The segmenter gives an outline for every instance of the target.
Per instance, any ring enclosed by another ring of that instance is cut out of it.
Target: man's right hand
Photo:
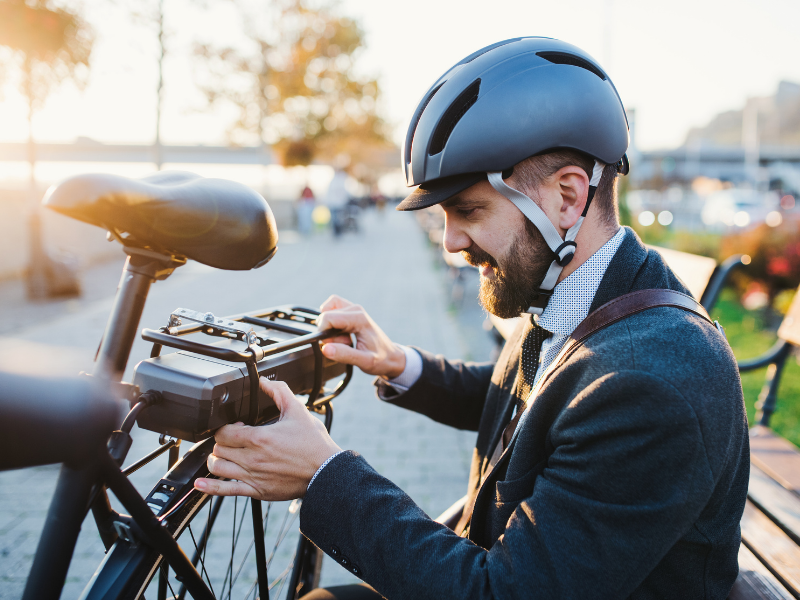
[[[405,368],[405,353],[402,348],[390,340],[387,336],[369,316],[362,307],[337,296],[333,295],[321,305],[318,325],[320,329],[335,328],[356,336],[356,348],[351,347],[349,336],[340,336],[323,341],[322,350],[323,354],[330,359],[342,363],[354,365],[366,373],[391,379],[400,376]]]

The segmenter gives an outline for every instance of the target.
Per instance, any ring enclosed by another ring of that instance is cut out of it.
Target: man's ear
[[[582,168],[570,165],[562,168],[552,176],[552,180],[560,195],[561,201],[557,226],[566,231],[574,225],[582,214],[587,202],[589,187],[589,178]]]

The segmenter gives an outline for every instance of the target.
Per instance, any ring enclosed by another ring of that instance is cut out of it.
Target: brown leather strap
[[[571,336],[569,343],[577,344],[601,329],[631,315],[653,308],[665,306],[679,308],[696,314],[713,324],[706,310],[692,297],[677,291],[665,289],[648,289],[633,292],[619,297],[603,305],[589,315],[580,323]]]
[[[535,396],[549,377],[573,351],[592,335],[602,329],[627,317],[649,309],[660,307],[675,307],[694,313],[714,325],[706,310],[690,296],[673,290],[663,289],[648,289],[629,293],[608,302],[587,316],[574,331],[559,354],[540,378],[528,399]],[[454,531],[460,535],[471,520],[472,513],[480,488],[466,507]],[[523,411],[518,411],[515,421],[519,420]],[[484,482],[488,479],[490,474],[486,475]],[[497,464],[502,461],[502,457]]]

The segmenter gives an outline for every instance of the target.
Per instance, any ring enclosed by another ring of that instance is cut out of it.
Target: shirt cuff
[[[318,469],[313,476],[310,481],[307,487],[307,491],[316,478],[329,463],[340,454],[345,450],[340,450],[327,459]]]
[[[401,346],[405,354],[406,360],[404,371],[397,377],[390,379],[383,379],[382,383],[392,388],[399,393],[405,392],[417,382],[421,376],[423,368],[422,356],[418,352],[409,346]]]

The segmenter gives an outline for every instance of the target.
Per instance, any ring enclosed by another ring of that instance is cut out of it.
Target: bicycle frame
[[[139,540],[163,556],[163,563],[172,567],[185,590],[198,600],[215,598],[195,567],[197,560],[190,560],[166,528],[165,518],[178,506],[174,506],[165,514],[158,518],[128,479],[127,475],[169,450],[171,468],[177,460],[178,441],[170,440],[123,471],[112,453],[104,450],[88,463],[78,468],[64,464],[60,470],[56,487],[23,596],[24,600],[43,600],[60,597],[83,520],[90,508],[107,551],[122,537],[124,541]],[[166,279],[185,259],[136,248],[124,247],[128,255],[112,310],[97,356],[92,376],[108,384],[133,406],[140,393],[135,387],[121,382],[138,328],[149,289],[154,281]],[[314,388],[309,397],[309,408],[325,409],[326,426],[330,427],[332,410],[328,401],[345,387],[353,371],[349,369],[345,380],[333,394],[321,399],[321,368],[317,360]],[[180,331],[162,330],[166,333],[146,330],[144,337],[154,342],[153,355],[157,354],[163,344],[179,348],[190,345],[204,346],[176,337],[191,332],[192,327],[182,327]],[[261,599],[269,597],[262,535],[257,537],[256,552]],[[250,354],[242,353],[238,360],[247,364],[251,385],[251,398],[255,398],[258,388],[256,362],[264,352],[256,350]],[[310,343],[316,356],[321,356],[318,341],[336,333],[332,331],[302,336],[294,341],[278,345],[283,349]],[[110,488],[131,516],[126,517],[115,512],[109,502],[106,487]],[[251,505],[254,527],[259,527],[261,522],[261,501],[252,500]],[[301,537],[297,556],[304,557],[310,554],[309,542]],[[292,575],[292,585],[297,585],[301,574],[297,567]],[[132,426],[137,414],[134,409],[126,420]],[[242,321],[259,319],[250,315],[239,315]],[[273,328],[290,328],[272,323]],[[207,449],[213,448],[213,439]]]
[[[24,600],[37,600],[60,597],[83,520],[89,508],[94,486],[100,486],[101,480],[108,484],[142,529],[148,541],[166,556],[195,598],[214,598],[175,540],[162,529],[147,505],[110,456],[104,452],[91,464],[78,468],[62,465],[56,487],[23,596]],[[154,281],[167,278],[174,269],[185,263],[185,259],[162,255],[151,251],[126,247],[125,251],[128,255],[111,314],[97,357],[93,376],[111,382],[119,382],[126,366],[150,286]],[[113,516],[106,492],[103,488],[91,504],[101,534]],[[108,542],[110,537],[106,534],[103,542]]]

